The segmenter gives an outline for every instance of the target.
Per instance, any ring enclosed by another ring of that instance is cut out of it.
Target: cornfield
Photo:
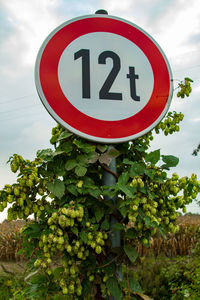
[[[8,222],[6,219],[4,222],[0,224],[0,260],[3,261],[8,261],[17,260],[15,261],[23,260],[23,255],[18,255],[17,253],[22,246],[22,237],[20,233],[20,228],[24,226],[25,225],[25,221],[14,221]]]
[[[196,244],[199,238],[198,230],[200,225],[200,216],[198,215],[179,217],[177,223],[179,224],[180,228],[179,232],[174,235],[169,233],[164,239],[158,232],[152,239],[152,245],[148,248],[144,247],[142,244],[138,244],[137,249],[140,256],[147,256],[153,254],[156,256],[162,253],[169,257],[174,257],[178,255],[184,256],[185,255],[190,255]],[[18,255],[17,253],[22,246],[22,237],[20,233],[20,228],[26,224],[25,221],[9,221],[5,220],[4,222],[0,224],[0,261],[20,261],[24,259],[24,255]]]
[[[199,226],[195,225],[194,225],[183,224],[178,226],[180,226],[180,231],[175,234],[173,234],[169,233],[164,239],[160,234],[156,233],[158,234],[153,238],[152,239],[152,243],[148,249],[141,244],[138,245],[138,251],[140,256],[146,256],[153,253],[156,257],[162,253],[166,255],[164,256],[170,257],[174,257],[179,255],[182,256],[186,255],[190,255],[196,244],[199,238],[198,227]]]

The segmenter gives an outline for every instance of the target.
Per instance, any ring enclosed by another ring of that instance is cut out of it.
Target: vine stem
[[[103,268],[109,265],[120,256],[119,254],[113,258],[107,263],[103,265],[98,267],[99,268]]]
[[[111,174],[117,179],[118,179],[118,175],[113,171],[110,169],[108,168],[110,167],[106,167],[103,163],[99,162],[99,163],[104,170],[107,170],[105,171]]]

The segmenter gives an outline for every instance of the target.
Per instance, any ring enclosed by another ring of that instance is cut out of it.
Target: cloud
[[[200,18],[199,5],[197,1],[193,0],[189,1],[181,0],[177,0],[169,3],[172,5],[168,5],[165,12],[157,19],[153,22],[152,27],[164,47],[168,51],[168,55],[179,55],[184,53],[195,49],[197,45],[193,45],[194,47],[187,43],[189,36],[194,33],[199,32],[200,22]]]
[[[51,130],[53,126],[56,126],[56,122],[52,119],[49,119],[49,122],[45,122],[44,124],[43,120],[39,120],[33,123],[28,127],[24,128],[21,132],[21,138],[20,136],[21,141],[26,141],[26,145],[32,149],[34,143],[36,151],[45,147],[49,142],[49,140],[51,136]],[[49,144],[49,147],[51,147],[51,144]]]
[[[125,13],[129,11],[130,7],[132,7],[132,0],[123,0],[125,1],[117,0],[109,0],[111,1],[101,0],[102,8],[108,11],[108,14],[113,14],[111,13],[118,12],[119,10],[123,13],[124,11]]]
[[[174,96],[170,110],[180,111],[185,114],[185,118],[181,125],[181,132],[170,136],[157,135],[152,144],[152,150],[161,148],[162,154],[171,154],[180,157],[180,163],[175,171],[182,176],[190,176],[193,172],[200,175],[199,166],[199,157],[194,157],[190,154],[200,141],[199,135],[200,107],[199,103],[200,81],[200,53],[199,49],[200,43],[200,13],[198,1],[194,0],[189,1],[183,0],[156,0],[152,1],[146,0],[135,1],[131,0],[95,0],[36,0],[32,1],[22,0],[0,0],[0,55],[1,59],[0,70],[0,81],[4,83],[0,87],[0,104],[0,118],[0,186],[6,183],[11,183],[15,181],[15,174],[11,173],[6,162],[12,153],[18,153],[27,158],[34,159],[37,149],[48,148],[51,129],[55,123],[40,103],[34,84],[34,64],[40,46],[49,33],[60,24],[70,19],[81,15],[92,14],[99,9],[105,9],[110,14],[129,20],[141,27],[153,36],[162,48],[170,61],[174,78],[180,80],[187,76],[193,79],[193,93],[189,99],[178,99]],[[174,81],[175,88],[179,81]],[[32,96],[23,98],[26,94]],[[5,111],[13,111],[6,114]],[[18,97],[22,99],[15,101]]]
[[[99,9],[103,8],[101,5],[101,0],[92,0],[82,1],[64,0],[61,3],[60,7],[59,5],[59,15],[62,16],[62,22],[67,21],[69,19],[83,15],[93,14]]]
[[[59,23],[59,18],[56,12],[56,9],[60,2],[59,0],[55,0],[51,1],[47,0],[37,0],[31,1],[21,0],[20,2],[17,0],[12,0],[8,1],[0,1],[1,5],[4,11],[7,15],[7,23],[13,29],[12,34],[10,33],[7,39],[4,40],[3,48],[8,52],[7,54],[12,61],[16,59],[16,54],[18,63],[25,65],[33,65],[35,61],[36,55],[42,42],[46,37],[52,29],[53,30]]]

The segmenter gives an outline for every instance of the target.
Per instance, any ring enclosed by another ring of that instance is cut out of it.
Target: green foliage
[[[177,93],[177,97],[179,97],[184,98],[185,96],[189,97],[189,96],[192,91],[191,84],[193,81],[193,80],[187,77],[183,79],[185,80],[183,81],[181,81],[178,85],[179,91]]]
[[[194,151],[193,151],[192,155],[197,156],[200,150],[200,143]]]
[[[10,273],[11,274],[1,274],[0,277],[0,291],[1,299],[4,300],[13,299],[20,300],[24,298],[25,300],[25,289],[24,276],[20,275],[16,276],[14,274]]]
[[[179,209],[185,210],[185,206],[195,199],[200,189],[200,185],[195,175],[181,178],[175,173],[169,176],[166,171],[178,164],[178,158],[170,155],[161,155],[160,150],[149,152],[150,143],[153,138],[152,132],[131,142],[119,144],[111,150],[105,145],[91,143],[58,126],[52,129],[52,137],[50,141],[54,148],[38,151],[36,159],[32,161],[26,160],[15,153],[9,160],[12,172],[18,172],[17,183],[5,186],[0,192],[0,212],[9,204],[8,213],[8,219],[26,219],[33,214],[35,219],[22,230],[24,239],[23,250],[30,261],[31,271],[35,270],[39,273],[28,280],[29,296],[41,298],[52,288],[64,295],[69,299],[93,299],[112,295],[117,299],[128,294],[140,291],[136,281],[128,280],[127,284],[119,279],[116,274],[121,264],[129,265],[138,259],[138,254],[134,247],[140,242],[148,248],[151,242],[151,236],[155,234],[157,228],[163,236],[170,231],[174,233],[179,229],[174,220],[180,214],[175,211]],[[178,130],[177,125],[183,118],[183,114],[174,112],[168,114],[164,120],[154,129],[157,134],[161,129],[165,135],[170,134]],[[111,173],[117,178],[115,186],[104,186],[102,182],[103,175],[113,158],[116,158],[118,174]],[[114,231],[120,231],[122,247],[112,249],[110,237]],[[110,228],[110,221],[113,217],[117,220],[116,224]],[[108,198],[115,198],[115,203]]]
[[[130,272],[129,276],[135,277],[141,284],[144,291],[151,297],[156,300],[180,300],[185,299],[198,300],[200,293],[200,287],[199,283],[200,277],[200,261],[199,256],[189,256],[174,258],[172,261],[164,256],[155,257],[142,258],[140,263],[137,268],[137,272]]]

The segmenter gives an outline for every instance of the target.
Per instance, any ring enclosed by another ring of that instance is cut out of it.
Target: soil
[[[14,274],[16,275],[18,273],[24,273],[26,269],[26,262],[7,261],[0,261],[0,274],[8,274],[10,273],[14,275]]]

